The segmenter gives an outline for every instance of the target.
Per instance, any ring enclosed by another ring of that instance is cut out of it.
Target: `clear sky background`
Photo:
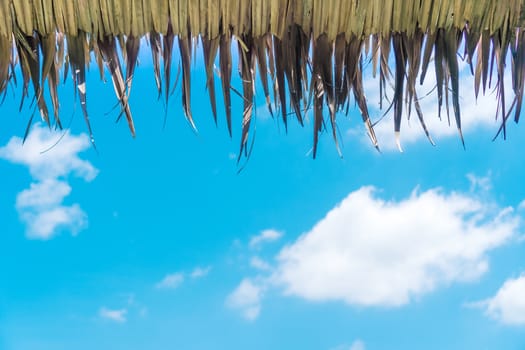
[[[524,126],[509,123],[507,140],[492,139],[497,129],[495,93],[489,92],[476,102],[468,70],[462,67],[461,93],[466,151],[462,146],[455,127],[437,118],[437,98],[432,94],[421,101],[436,147],[427,142],[415,115],[402,128],[403,154],[395,146],[391,115],[376,126],[382,153],[377,152],[368,141],[358,111],[351,107],[349,115],[337,115],[343,158],[339,157],[329,131],[321,135],[317,160],[312,160],[312,114],[303,129],[292,119],[287,134],[280,119],[272,119],[264,106],[261,86],[257,86],[257,123],[253,154],[241,173],[237,161],[243,100],[233,94],[234,137],[228,138],[222,102],[218,104],[219,124],[214,124],[205,87],[205,76],[200,52],[192,70],[192,107],[198,130],[195,135],[183,117],[179,87],[170,100],[165,127],[163,103],[157,99],[148,48],[143,48],[142,61],[136,72],[130,99],[138,136],[132,140],[125,121],[115,122],[118,112],[111,82],[100,83],[95,66],[89,72],[87,88],[88,106],[98,152],[91,148],[78,102],[74,102],[71,78],[60,90],[61,116],[69,131],[50,131],[42,123],[35,123],[24,147],[20,142],[33,109],[28,103],[19,113],[20,87],[10,88],[0,111],[0,294],[0,346],[1,350],[86,349],[311,349],[342,350],[395,349],[525,349],[525,265],[523,223],[525,208]],[[367,75],[365,87],[374,120],[378,120],[378,81]],[[431,74],[418,95],[422,96],[433,87]],[[234,87],[242,89],[234,68]],[[216,79],[216,88],[221,101],[220,80]]]

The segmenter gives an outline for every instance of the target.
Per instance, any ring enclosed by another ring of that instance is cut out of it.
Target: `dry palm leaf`
[[[11,51],[12,45],[11,37],[0,35],[0,94],[5,93],[10,77],[10,73],[9,69],[11,64],[12,59],[11,55],[13,55]]]
[[[230,45],[231,39],[230,34],[222,34],[220,37],[220,73],[221,77],[224,100],[224,104],[226,112],[227,125],[230,136],[232,136],[231,117],[231,96],[230,89],[232,66],[232,60],[231,56]]]
[[[86,68],[93,55],[104,80],[104,63],[108,68],[122,113],[126,117],[132,136],[135,130],[128,101],[142,37],[148,35],[153,63],[153,71],[159,98],[164,90],[167,105],[172,92],[171,71],[174,43],[177,38],[182,72],[182,105],[189,124],[195,128],[191,110],[191,59],[195,41],[201,36],[206,74],[205,85],[209,93],[212,117],[217,121],[217,107],[214,78],[214,61],[219,51],[219,67],[228,132],[232,134],[232,110],[231,91],[237,91],[232,84],[232,37],[237,38],[243,105],[240,153],[249,154],[247,147],[253,120],[255,72],[257,66],[267,106],[273,116],[270,91],[273,85],[274,110],[280,109],[284,126],[288,126],[288,110],[292,109],[301,125],[309,105],[313,102],[313,156],[317,154],[318,138],[325,125],[323,112],[326,107],[333,138],[337,144],[336,112],[349,108],[351,95],[355,100],[374,146],[378,147],[364,91],[363,62],[368,54],[372,63],[372,78],[379,71],[379,108],[383,108],[384,100],[389,102],[394,114],[394,132],[399,133],[403,116],[410,118],[413,107],[425,133],[432,143],[419,103],[416,82],[422,84],[430,68],[436,76],[438,117],[444,104],[448,115],[451,102],[456,126],[463,142],[461,124],[458,51],[464,39],[462,55],[474,76],[474,93],[476,97],[494,85],[498,96],[497,112],[501,122],[500,130],[505,138],[507,121],[513,111],[515,122],[520,119],[525,81],[525,3],[521,0],[408,1],[404,0],[372,1],[342,0],[249,0],[197,0],[11,0],[0,2],[0,94],[5,93],[10,79],[15,82],[14,65],[21,67],[22,104],[27,96],[30,81],[34,91],[34,100],[43,120],[51,126],[44,91],[47,80],[56,125],[60,128],[58,87],[61,71],[66,77],[70,68],[89,132],[92,137],[86,102]],[[512,103],[507,107],[504,81],[507,55],[511,53]],[[391,100],[387,93],[391,85],[394,91]],[[388,61],[394,55],[393,65]]]
[[[217,124],[217,111],[216,104],[215,89],[214,70],[213,70],[215,58],[216,57],[219,45],[219,38],[210,39],[205,36],[202,37],[203,49],[203,53],[207,78],[206,84],[209,94],[213,117],[216,124]]]
[[[110,72],[115,92],[121,106],[121,113],[125,114],[131,134],[135,137],[135,129],[133,120],[128,102],[128,97],[126,93],[126,86],[117,52],[116,42],[112,36],[106,36],[101,39],[99,39],[97,44],[100,49],[102,55]]]

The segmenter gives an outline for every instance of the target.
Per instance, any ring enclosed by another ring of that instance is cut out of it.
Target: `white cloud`
[[[20,214],[21,219],[26,223],[26,234],[28,238],[45,240],[49,239],[53,236],[60,230],[66,230],[75,236],[80,230],[87,228],[87,216],[77,203],[70,206],[59,206],[49,209],[35,211],[29,210],[23,210]]]
[[[262,244],[276,241],[282,237],[283,233],[279,231],[272,229],[267,229],[262,231],[259,235],[253,236],[250,241],[249,244],[251,248],[255,248],[261,246]]]
[[[505,324],[514,325],[525,326],[525,274],[522,274],[521,276],[515,279],[507,279],[501,287],[493,297],[474,304],[483,308],[490,317]]]
[[[155,284],[155,288],[160,289],[175,289],[179,287],[184,281],[186,276],[192,279],[198,279],[204,277],[209,274],[211,270],[211,266],[201,267],[197,266],[188,274],[183,272],[179,272],[168,274],[160,281]]]
[[[510,207],[502,209],[493,204],[481,201],[470,195],[444,192],[438,188],[421,193],[414,191],[410,197],[400,201],[386,201],[376,197],[374,187],[364,187],[351,193],[310,230],[280,252],[277,259],[278,265],[271,278],[272,282],[284,289],[285,294],[318,301],[331,300],[340,300],[352,305],[371,306],[401,306],[440,287],[454,283],[476,280],[488,270],[487,252],[502,245],[515,235],[520,223]]]
[[[24,190],[17,195],[16,206],[19,208],[31,207],[37,209],[58,206],[63,200],[63,198],[69,195],[71,191],[71,187],[66,183],[53,179],[46,179],[41,182],[31,184],[29,189]]]
[[[29,187],[18,194],[16,201],[16,208],[22,221],[26,223],[26,234],[28,238],[39,239],[50,239],[61,230],[66,230],[74,234],[87,227],[87,215],[77,203],[67,206],[62,204],[64,199],[71,193],[71,188],[66,179],[69,174],[73,174],[87,181],[92,181],[96,176],[98,172],[90,162],[80,159],[79,154],[91,146],[87,135],[72,135],[67,131],[56,146],[52,147],[62,135],[58,132],[49,130],[37,124],[28,136],[24,145],[20,137],[12,137],[6,146],[0,148],[0,157],[13,163],[26,166],[35,181]]]
[[[208,267],[197,267],[191,272],[190,277],[194,279],[205,277],[211,270],[211,266],[206,266]]]
[[[148,313],[149,313],[149,309],[148,308],[144,306],[145,307],[141,307],[139,311],[139,315],[142,317],[147,317]]]
[[[104,319],[110,320],[119,323],[123,323],[127,321],[126,317],[127,311],[127,309],[109,309],[105,307],[102,307],[99,311],[99,316]]]
[[[172,273],[174,274],[169,274],[164,277],[161,281],[156,284],[156,288],[161,289],[175,289],[177,288],[183,283],[184,279],[184,275],[181,273]]]
[[[260,257],[254,256],[250,259],[250,266],[258,270],[265,271],[269,270],[272,268],[271,267],[268,262],[267,262],[263,260]]]
[[[491,173],[490,172],[485,176],[481,177],[470,173],[466,174],[471,186],[469,191],[474,192],[478,190],[482,192],[488,192],[492,187]]]
[[[360,340],[357,340],[353,342],[350,347],[349,350],[366,350],[364,342]]]
[[[136,298],[134,293],[124,293],[123,296],[126,300],[126,304],[130,306],[134,305],[136,302]]]
[[[365,344],[362,340],[356,339],[351,345],[345,344],[340,345],[333,348],[330,350],[365,350]]]
[[[264,287],[245,277],[240,283],[234,291],[227,297],[227,305],[232,308],[239,310],[245,319],[252,321],[256,319],[259,315],[261,307],[261,301],[264,291]]]
[[[23,145],[20,137],[12,137],[6,146],[0,148],[0,158],[3,158],[13,163],[27,166],[32,176],[37,180],[46,180],[66,176],[72,173],[79,177],[89,181],[93,180],[99,172],[90,162],[80,159],[79,154],[90,147],[89,139],[85,134],[77,135],[71,135],[67,130],[60,141],[56,146],[52,147],[61,136],[60,132],[52,131],[37,124],[32,127],[32,129]]]
[[[26,232],[28,238],[39,239],[50,239],[60,228],[70,232],[74,235],[87,226],[87,217],[85,213],[78,204],[67,206],[61,204],[65,197],[69,195],[71,191],[71,187],[65,182],[54,179],[47,179],[40,182],[31,184],[29,189],[24,190],[17,195],[16,203],[16,207],[22,220],[26,223]]]

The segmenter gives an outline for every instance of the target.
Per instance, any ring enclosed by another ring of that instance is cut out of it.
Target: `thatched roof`
[[[26,0],[1,0],[0,5],[0,93],[5,92],[8,82],[13,79],[16,64],[22,69],[24,97],[31,80],[41,116],[47,123],[61,126],[57,88],[61,76],[71,72],[89,129],[89,122],[86,104],[85,69],[93,52],[103,76],[104,63],[111,74],[116,94],[133,135],[135,131],[128,99],[141,40],[145,35],[149,39],[158,91],[168,97],[173,81],[170,76],[174,42],[178,39],[180,60],[182,64],[182,102],[187,120],[194,126],[191,110],[191,59],[196,36],[201,38],[207,76],[207,85],[214,119],[217,118],[214,65],[217,53],[227,124],[231,135],[231,99],[232,45],[238,48],[244,110],[242,117],[241,153],[246,150],[251,124],[256,70],[259,76],[270,111],[280,111],[284,124],[288,124],[289,108],[302,125],[307,108],[313,105],[314,157],[319,133],[327,126],[336,141],[336,111],[346,111],[352,95],[356,101],[373,144],[377,146],[363,87],[362,57],[368,55],[372,57],[374,77],[378,71],[382,99],[388,82],[394,86],[394,97],[388,103],[394,115],[394,132],[399,133],[404,105],[409,115],[412,105],[425,130],[423,115],[419,106],[416,85],[424,79],[430,66],[436,76],[438,106],[451,100],[457,127],[461,136],[458,71],[458,51],[462,42],[465,50],[461,54],[468,62],[474,75],[474,93],[484,92],[491,80],[498,90],[501,130],[505,135],[505,124],[512,110],[517,122],[521,109],[525,72],[525,0],[367,0]],[[509,109],[504,98],[505,57],[511,51],[511,77],[515,98]],[[51,118],[43,91],[47,79],[54,113]],[[392,55],[394,59],[393,72],[388,65]],[[326,118],[322,115],[324,106],[328,111]]]

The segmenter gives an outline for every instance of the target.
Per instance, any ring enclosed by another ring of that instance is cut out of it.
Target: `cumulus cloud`
[[[259,315],[261,308],[261,301],[265,287],[257,283],[250,279],[244,278],[232,293],[227,297],[227,305],[232,308],[239,310],[244,318],[250,321],[255,320]]]
[[[87,226],[87,214],[81,209],[80,204],[64,205],[63,201],[72,191],[67,179],[70,174],[91,182],[97,175],[98,171],[89,161],[80,159],[80,153],[91,147],[87,135],[72,135],[67,131],[56,146],[51,148],[61,136],[59,132],[51,131],[37,124],[33,128],[22,146],[22,138],[12,137],[6,146],[0,148],[0,158],[27,167],[34,181],[29,187],[18,194],[16,200],[16,208],[22,221],[26,223],[26,234],[28,238],[39,239],[50,239],[62,229],[75,234]]]
[[[272,229],[267,229],[262,231],[259,235],[254,236],[250,239],[249,246],[252,248],[256,248],[261,246],[262,244],[276,241],[280,239],[282,237],[283,233],[279,231]]]
[[[0,157],[14,163],[24,165],[28,167],[31,175],[37,180],[44,180],[62,177],[73,174],[88,181],[94,180],[98,172],[91,163],[80,158],[79,154],[90,147],[89,139],[86,134],[76,135],[72,135],[67,130],[58,144],[50,149],[58,140],[62,136],[60,132],[52,131],[38,124],[36,124],[32,129],[23,145],[22,144],[22,139],[18,137],[12,137],[6,146],[0,148]]]
[[[71,188],[67,182],[54,179],[46,179],[41,182],[32,183],[29,188],[19,193],[16,199],[16,207],[22,220],[26,223],[26,230],[28,238],[43,239],[47,239],[52,237],[59,228],[69,231],[74,235],[87,226],[87,216],[77,203],[67,207],[61,204],[65,198],[70,194]]]
[[[508,279],[504,283],[493,297],[474,304],[482,308],[483,308],[490,317],[504,324],[520,326],[525,326],[525,274],[523,274],[519,277],[514,279]]]
[[[164,277],[161,281],[156,284],[156,288],[159,289],[175,289],[179,287],[184,281],[184,277],[183,273],[172,273],[174,274],[169,274]]]
[[[127,320],[126,316],[127,312],[127,309],[109,309],[105,307],[102,307],[99,311],[99,316],[103,319],[104,319],[119,323],[125,323]]]
[[[410,197],[399,201],[388,201],[378,198],[374,187],[364,187],[351,193],[310,230],[280,252],[277,258],[278,265],[270,278],[272,282],[283,289],[285,294],[316,301],[337,300],[353,305],[394,307],[406,304],[414,299],[441,287],[457,282],[464,282],[476,280],[487,271],[489,265],[487,255],[489,251],[504,244],[515,235],[520,223],[511,208],[501,208],[481,201],[468,194],[450,193],[435,189],[422,192],[414,191]]]

